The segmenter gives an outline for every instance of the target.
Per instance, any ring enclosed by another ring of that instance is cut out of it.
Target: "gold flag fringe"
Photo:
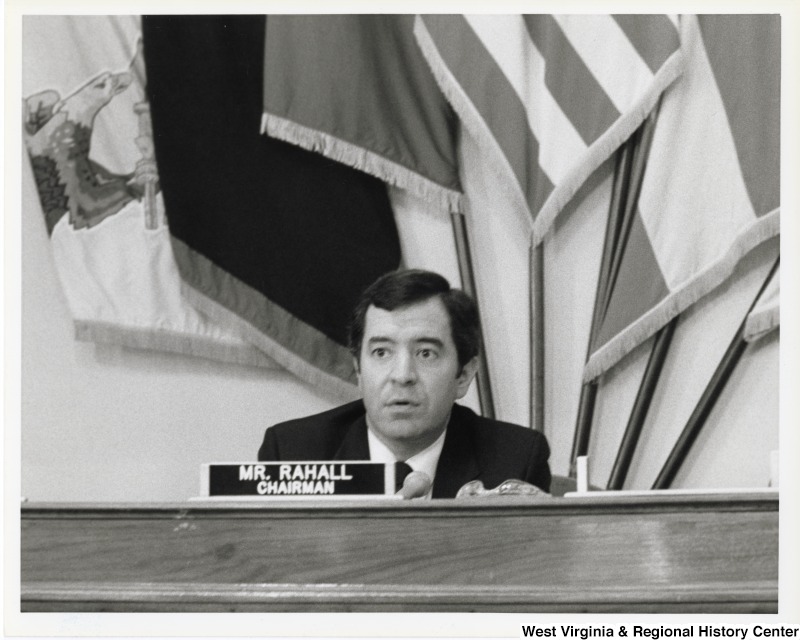
[[[684,62],[682,51],[677,50],[667,60],[656,74],[650,87],[628,111],[623,115],[589,147],[587,155],[550,194],[536,217],[533,224],[534,243],[541,243],[558,216],[588,177],[626,141],[646,119],[667,87],[682,74]]]
[[[606,343],[592,354],[584,369],[583,382],[588,383],[604,373],[616,364],[626,355],[653,335],[672,319],[720,285],[731,276],[736,266],[744,256],[760,244],[780,233],[780,209],[778,208],[758,219],[740,234],[726,252],[717,260],[682,284],[657,305]]]
[[[358,399],[359,395],[357,386],[325,372],[308,363],[260,331],[244,319],[185,282],[181,283],[183,296],[197,309],[219,324],[233,329],[246,340],[257,347],[285,369],[320,391],[347,401]]]
[[[145,327],[139,327],[95,320],[74,320],[75,339],[81,341],[116,345],[129,348],[160,351],[198,357],[221,362],[272,369],[280,368],[276,362],[254,346],[208,336],[194,335],[173,330]]]
[[[780,322],[780,306],[778,302],[775,303],[766,308],[751,313],[746,320],[744,332],[744,340],[749,343],[758,341],[774,330],[779,328]]]
[[[458,191],[440,185],[412,170],[378,154],[324,132],[309,128],[287,119],[265,112],[262,116],[261,133],[321,154],[332,159],[374,176],[398,188],[405,189],[426,200],[431,202],[444,211],[459,213],[463,211],[462,201],[463,195]]]

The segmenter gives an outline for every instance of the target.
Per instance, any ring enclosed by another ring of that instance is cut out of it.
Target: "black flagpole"
[[[682,466],[689,452],[746,348],[748,343],[744,340],[744,328],[748,316],[768,285],[779,264],[780,258],[778,257],[754,299],[744,318],[687,422],[654,483],[651,489],[666,489],[670,487],[675,477]]]
[[[477,302],[478,300],[469,244],[464,215],[460,213],[451,213],[451,217],[461,280],[463,290]],[[482,415],[489,418],[495,418],[495,412],[485,348],[479,352],[478,361],[478,370],[476,378],[476,382]],[[486,341],[482,340],[484,346]]]
[[[530,390],[530,424],[533,429],[544,433],[544,386],[545,382],[544,341],[544,256],[543,242],[535,246],[532,239],[529,253],[530,311],[530,374],[529,378]]]
[[[619,271],[638,202],[660,103],[619,151],[616,167],[608,220],[587,352],[587,361],[607,309]],[[570,476],[575,478],[577,457],[587,455],[598,385],[597,380],[582,385],[570,463]]]
[[[622,489],[650,406],[655,388],[660,377],[669,347],[678,321],[678,316],[656,334],[652,350],[635,399],[624,435],[608,481],[607,488],[611,490],[617,490]]]

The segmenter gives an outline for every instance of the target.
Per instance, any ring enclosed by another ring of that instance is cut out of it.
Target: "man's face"
[[[465,395],[477,368],[476,358],[459,371],[457,352],[452,337],[449,316],[441,300],[435,297],[422,302],[388,311],[372,306],[367,309],[360,357],[359,386],[363,396],[369,428],[388,448],[405,459],[432,444],[445,428],[453,403]]]

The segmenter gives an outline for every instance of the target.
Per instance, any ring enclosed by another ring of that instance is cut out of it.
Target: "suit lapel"
[[[370,456],[365,417],[362,415],[355,420],[348,426],[341,444],[333,456],[333,460],[369,460]]]
[[[480,475],[481,469],[476,453],[473,439],[471,423],[468,415],[458,405],[454,405],[437,468],[432,494],[432,498],[452,498],[464,484],[475,479]]]

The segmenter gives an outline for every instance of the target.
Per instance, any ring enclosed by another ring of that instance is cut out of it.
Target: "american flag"
[[[417,18],[414,33],[442,88],[470,133],[482,142],[495,161],[499,175],[518,196],[521,206],[529,213],[537,241],[545,235],[560,211],[592,172],[615,151],[645,119],[665,88],[681,73],[682,59],[675,20],[663,15],[605,16],[504,15],[500,16],[423,16]]]

